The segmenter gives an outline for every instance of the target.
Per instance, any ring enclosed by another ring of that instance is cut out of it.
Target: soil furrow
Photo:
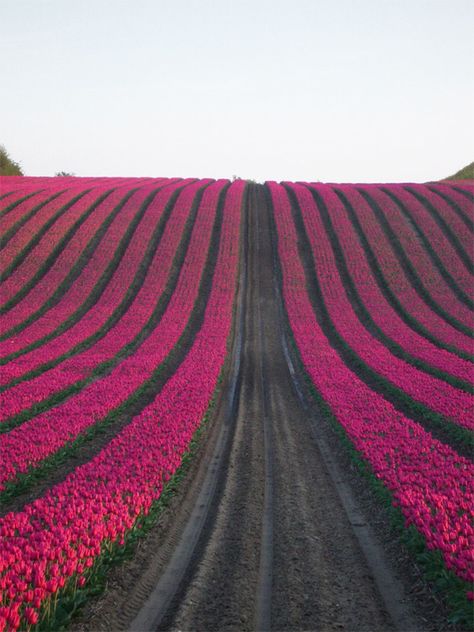
[[[367,238],[356,214],[351,204],[342,191],[335,189],[335,192],[341,200],[348,214],[348,216],[359,238],[361,244],[366,254],[367,260],[379,288],[389,303],[405,323],[413,330],[425,338],[430,342],[439,348],[450,352],[465,360],[474,360],[473,356],[455,347],[444,342],[437,337],[407,311],[388,283],[383,270]]]
[[[369,204],[387,237],[400,264],[404,270],[407,278],[414,289],[429,308],[455,329],[472,338],[473,336],[471,329],[456,319],[435,301],[420,279],[416,270],[408,258],[406,253],[401,246],[397,236],[389,224],[382,210],[367,192],[361,189],[357,189]]]

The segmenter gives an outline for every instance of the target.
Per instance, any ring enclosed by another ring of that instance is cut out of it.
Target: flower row
[[[7,332],[29,317],[44,303],[52,296],[59,285],[63,282],[69,271],[78,259],[90,240],[95,234],[120,202],[125,194],[119,190],[115,190],[106,197],[94,210],[74,235],[69,243],[43,277],[18,303],[5,313],[0,316],[0,327],[2,332]],[[15,339],[10,339],[8,344],[3,343],[0,354],[11,353],[19,347]],[[40,249],[41,241],[32,251],[32,255],[38,258],[38,264],[44,264],[49,252],[43,254]],[[22,263],[13,274],[11,283],[17,278],[25,274]],[[91,200],[95,201],[97,198],[89,197],[85,204],[90,205]],[[29,222],[24,226],[27,230],[31,229]],[[49,241],[49,232],[44,241]],[[25,276],[24,283],[29,280]],[[23,286],[17,285],[17,289]]]
[[[76,326],[61,336],[61,341],[71,348],[91,336],[93,343],[79,353],[71,355],[58,365],[34,378],[10,388],[0,395],[1,405],[0,419],[4,420],[66,388],[75,382],[88,377],[101,363],[111,360],[139,334],[148,322],[163,291],[173,262],[173,255],[177,247],[186,222],[193,199],[200,185],[196,184],[181,193],[158,247],[151,239],[145,251],[152,250],[144,278],[128,307],[111,327],[106,327],[99,339],[92,338],[97,333],[99,323],[107,322],[126,297],[131,283],[143,269],[143,251],[146,237],[153,234],[160,222],[165,204],[169,199],[170,191],[156,197],[148,215],[148,220],[145,224],[148,234],[140,231],[143,241],[135,240],[128,248],[129,252],[124,265],[129,264],[127,271],[119,265],[114,278],[99,302],[80,319]],[[37,349],[37,354],[45,360],[50,358],[49,349],[57,351],[57,338]],[[31,363],[30,353],[21,360]]]

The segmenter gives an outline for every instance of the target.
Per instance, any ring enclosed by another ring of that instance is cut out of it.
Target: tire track
[[[273,464],[274,454],[272,421],[274,417],[270,412],[269,392],[272,388],[272,384],[267,384],[268,374],[268,364],[271,360],[268,345],[268,340],[265,334],[263,319],[263,301],[267,300],[267,296],[271,289],[262,286],[270,280],[272,276],[258,274],[255,282],[256,296],[253,303],[257,312],[256,316],[258,320],[258,342],[259,370],[261,413],[263,424],[264,458],[264,476],[265,482],[261,537],[259,574],[256,609],[256,630],[270,630],[272,626],[272,588],[273,584],[274,540],[273,534],[274,530],[273,520],[274,506],[274,487]],[[253,233],[252,237],[256,242],[256,261],[253,266],[261,266],[262,260],[268,259],[262,252],[262,241],[265,237],[260,228],[260,213],[268,214],[264,198],[261,194],[255,196],[252,215],[254,220]],[[268,226],[266,243],[268,243]],[[261,193],[261,189],[253,190]],[[268,222],[268,217],[263,218]]]
[[[216,617],[216,609],[222,609],[222,616],[226,623],[252,630],[255,623],[255,588],[258,582],[258,562],[260,550],[260,537],[252,537],[250,542],[246,541],[248,532],[260,533],[262,527],[260,517],[264,487],[262,483],[263,453],[261,446],[263,439],[262,427],[242,418],[242,404],[247,401],[246,411],[253,409],[256,393],[262,386],[255,363],[258,359],[252,352],[258,340],[254,326],[255,322],[247,308],[255,299],[255,284],[248,281],[255,272],[255,254],[250,243],[248,189],[244,220],[241,250],[240,297],[231,362],[229,397],[221,402],[216,415],[214,448],[195,502],[191,498],[192,508],[179,537],[174,537],[174,551],[150,597],[131,624],[130,630],[149,630],[173,628],[177,625],[186,629],[211,629]],[[238,568],[241,564],[252,570],[251,588],[239,585],[242,590],[233,590],[239,582]],[[204,600],[191,596],[195,593],[208,596]],[[185,607],[188,602],[196,605],[191,612]],[[233,559],[232,565],[223,564],[222,559]],[[256,510],[249,512],[244,510],[250,505]]]

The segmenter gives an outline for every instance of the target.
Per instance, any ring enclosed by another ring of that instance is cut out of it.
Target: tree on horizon
[[[19,164],[11,159],[6,149],[3,145],[0,145],[0,175],[11,176],[22,176],[23,172]]]

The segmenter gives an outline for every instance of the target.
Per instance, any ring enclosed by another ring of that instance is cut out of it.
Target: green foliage
[[[60,171],[55,173],[55,176],[60,177],[68,177],[75,176],[75,173],[71,172],[64,171]]]
[[[11,159],[7,151],[3,145],[0,145],[0,175],[9,176],[19,176],[23,175],[22,169],[19,164]]]
[[[453,175],[444,179],[446,180],[457,180],[470,179],[474,179],[474,162],[471,163],[460,170]]]

